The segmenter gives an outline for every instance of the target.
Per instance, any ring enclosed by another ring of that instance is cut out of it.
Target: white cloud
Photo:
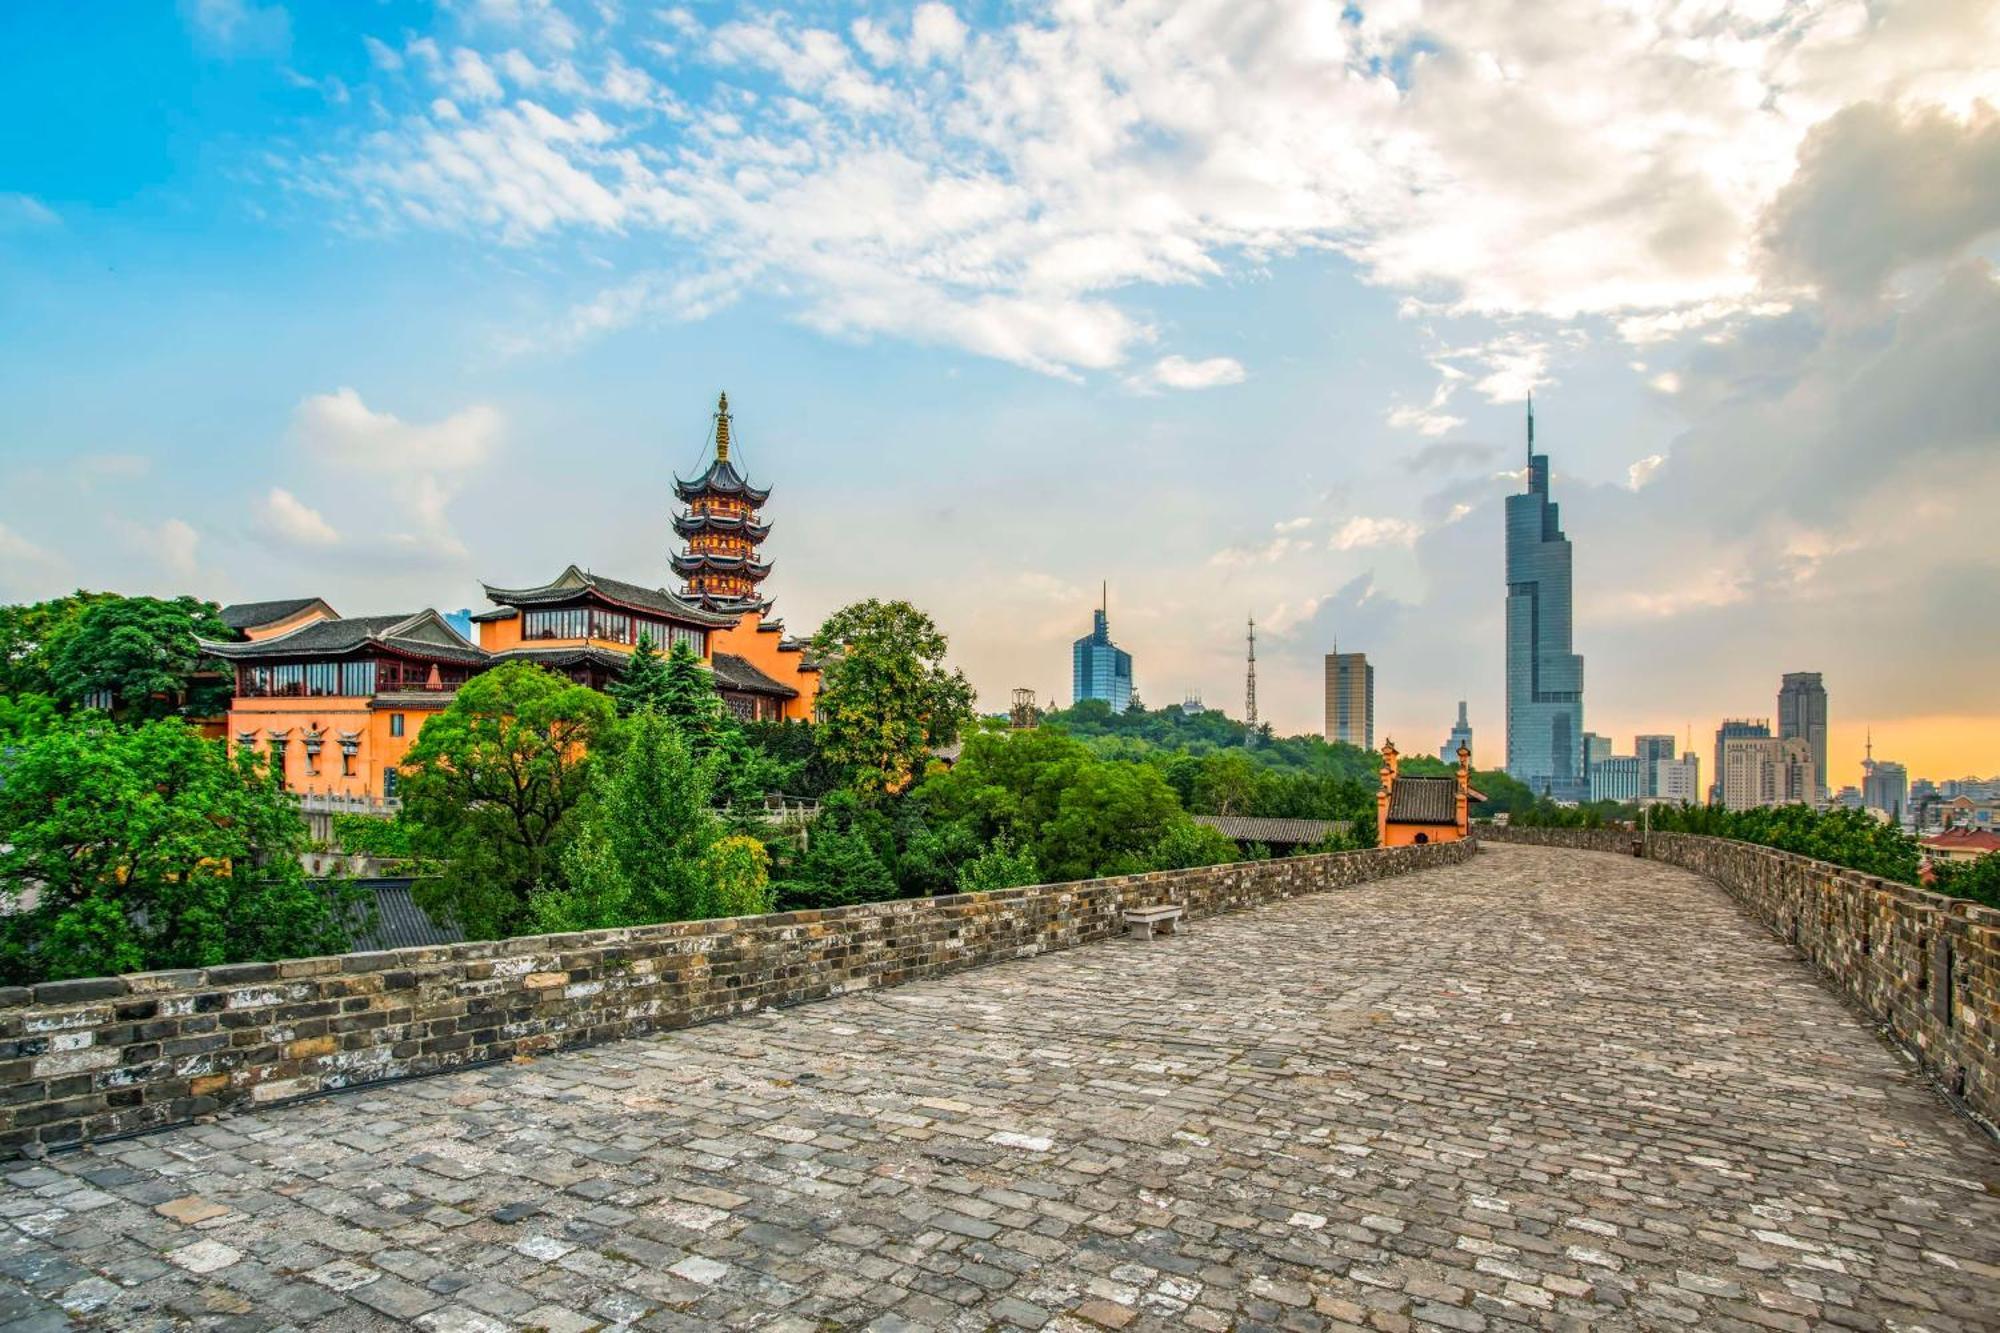
[[[303,400],[295,411],[292,426],[293,439],[305,449],[330,463],[382,472],[436,474],[460,473],[485,462],[497,442],[502,425],[500,413],[486,405],[474,405],[430,425],[407,423],[392,414],[371,410],[354,389],[344,386],[333,393],[313,395]]]
[[[289,50],[291,37],[289,14],[282,4],[258,4],[250,0],[182,0],[183,15],[203,46],[214,53],[231,57],[241,55],[280,56]]]
[[[11,529],[5,523],[0,523],[0,555],[10,561],[41,564],[52,562],[54,558],[51,553]]]
[[[337,545],[340,535],[319,513],[285,489],[273,487],[267,495],[259,511],[259,526],[268,535],[284,544],[305,547],[321,548]]]
[[[0,192],[0,228],[41,229],[61,226],[61,218],[54,210],[32,195],[14,192]]]
[[[1351,550],[1388,546],[1409,546],[1424,532],[1421,525],[1405,520],[1389,517],[1356,516],[1347,520],[1334,534],[1329,544],[1332,549]]]
[[[1634,491],[1642,489],[1665,460],[1661,454],[1653,454],[1644,457],[1630,464],[1627,471],[1627,489]]]
[[[1860,102],[1892,105],[1931,141],[1927,107],[1973,122],[1975,99],[2000,100],[2000,21],[1974,0],[1736,8],[1655,0],[1606,7],[1593,0],[1438,0],[1341,11],[1318,0],[1030,6],[1012,23],[972,36],[948,5],[919,5],[904,37],[891,21],[860,19],[838,32],[775,13],[740,14],[707,30],[685,9],[659,14],[683,63],[706,62],[697,105],[660,115],[662,92],[617,47],[617,24],[580,27],[547,4],[488,0],[470,10],[471,32],[498,34],[480,58],[514,86],[500,90],[433,55],[410,66],[428,80],[382,130],[303,170],[312,189],[345,193],[378,221],[486,233],[520,246],[558,235],[661,235],[721,272],[755,263],[808,324],[834,333],[938,341],[1056,375],[1124,368],[1153,332],[1119,297],[1134,286],[1210,282],[1312,249],[1345,252],[1370,279],[1411,293],[1410,308],[1514,318],[1606,314],[1623,336],[1645,340],[1782,308],[1793,297],[1765,272],[1764,223],[1796,174],[1839,182],[1823,125]],[[1510,328],[1455,367],[1489,400],[1515,400],[1546,376],[1546,348]],[[1796,190],[1784,218],[1836,217]],[[439,92],[454,93],[458,120],[422,110]],[[1961,154],[1975,195],[1984,146]],[[1968,214],[1921,201],[1900,206],[1934,218]],[[555,58],[538,62],[512,49],[521,36]],[[1437,431],[1436,409],[1398,424]]]
[[[1247,372],[1241,363],[1230,357],[1215,357],[1194,362],[1178,355],[1168,355],[1155,362],[1141,382],[1173,389],[1196,390],[1237,384],[1246,380]]]

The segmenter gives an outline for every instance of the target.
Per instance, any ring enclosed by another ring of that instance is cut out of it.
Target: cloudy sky
[[[1576,555],[1587,727],[1617,736],[1692,727],[1703,754],[1720,715],[1768,715],[1781,671],[1823,670],[1833,696],[1835,781],[1855,781],[1862,735],[1933,776],[2000,772],[2000,467],[2000,8],[1986,1],[1444,0],[745,6],[616,0],[320,4],[187,0],[180,4],[6,5],[0,29],[0,598],[32,598],[82,586],[239,599],[321,594],[349,614],[480,605],[479,582],[538,582],[571,561],[631,579],[666,580],[670,474],[697,466],[716,390],[730,391],[743,459],[774,490],[771,589],[795,630],[860,596],[910,597],[936,614],[990,708],[1018,684],[1066,700],[1069,646],[1108,580],[1114,630],[1154,705],[1193,692],[1240,711],[1244,618],[1257,617],[1262,712],[1286,731],[1319,727],[1321,655],[1337,644],[1377,663],[1379,734],[1431,749],[1468,698],[1483,760],[1501,755],[1501,497],[1521,486],[1523,398],[1530,389]]]

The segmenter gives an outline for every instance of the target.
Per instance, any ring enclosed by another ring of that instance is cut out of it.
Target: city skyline
[[[2000,481],[1971,463],[1999,446],[2000,390],[1979,363],[2000,334],[1989,160],[2000,131],[2000,20],[1976,7],[1880,5],[1855,29],[1803,7],[1777,16],[1360,6],[1337,24],[1309,5],[1078,15],[1030,7],[1003,24],[936,4],[889,17],[831,7],[802,18],[532,5],[312,7],[243,1],[85,13],[54,7],[8,14],[8,124],[63,123],[63,136],[14,134],[0,207],[0,298],[11,313],[0,383],[12,420],[0,464],[0,599],[38,599],[82,586],[238,600],[313,594],[352,614],[480,606],[480,577],[530,583],[573,559],[616,577],[666,583],[672,478],[699,457],[715,393],[729,390],[747,472],[778,482],[769,590],[801,633],[852,596],[908,597],[934,614],[991,711],[1022,685],[1059,698],[1057,669],[1100,576],[1121,586],[1120,642],[1139,660],[1145,700],[1241,698],[1244,617],[1258,621],[1260,714],[1286,734],[1318,730],[1324,653],[1335,639],[1364,645],[1385,680],[1375,735],[1427,752],[1463,697],[1489,768],[1503,762],[1501,614],[1493,585],[1505,495],[1520,491],[1519,407],[1534,389],[1577,562],[1575,650],[1591,661],[1588,728],[1614,737],[1693,729],[1701,754],[1723,716],[1766,716],[1783,672],[1821,671],[1832,695],[1827,784],[1857,784],[1863,744],[1934,779],[2000,769],[2000,717],[1959,707],[2000,664],[2000,631],[1962,610],[1995,570],[1981,526]],[[1905,189],[1915,160],[1966,190]],[[1046,95],[1020,101],[1006,71],[1027,66]],[[1144,42],[1154,64],[1135,81],[1117,53]],[[1829,218],[1853,221],[1854,247],[1827,243]],[[885,560],[879,533],[925,554]]]

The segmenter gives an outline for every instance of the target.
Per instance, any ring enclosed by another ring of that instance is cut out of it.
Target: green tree
[[[307,880],[299,857],[310,841],[293,799],[278,789],[252,755],[232,762],[222,748],[176,718],[123,727],[90,713],[45,728],[7,756],[0,793],[0,972],[11,983],[339,952],[348,944],[348,926],[360,923],[358,898],[346,885]]]
[[[86,609],[100,602],[119,600],[115,594],[81,591],[38,603],[0,606],[0,694],[18,697],[29,693],[60,698],[54,653]]]
[[[1259,797],[1260,766],[1241,749],[1211,753],[1202,759],[1193,784],[1193,803],[1189,808],[1204,814],[1225,815],[1250,814]]]
[[[1035,884],[1040,881],[1040,872],[1032,853],[1024,848],[1017,848],[1007,834],[1001,833],[980,854],[961,865],[957,871],[956,886],[959,892],[982,892]]]
[[[114,715],[122,720],[159,717],[178,712],[201,717],[226,710],[232,687],[225,671],[202,655],[196,638],[222,639],[229,635],[214,604],[183,596],[169,601],[147,597],[109,598],[91,602],[62,632],[51,653],[57,695],[76,706],[100,695],[111,698]]]
[[[564,859],[567,884],[541,890],[535,897],[536,921],[546,928],[583,929],[695,919],[714,915],[703,861],[723,831],[710,808],[715,761],[696,758],[674,724],[649,706],[627,720],[621,746],[597,765],[575,839]]]
[[[415,852],[438,863],[439,873],[417,883],[417,902],[435,917],[455,921],[470,938],[500,938],[527,925],[534,894],[563,886],[561,857],[573,830],[575,809],[588,790],[592,749],[612,739],[616,710],[605,695],[528,663],[508,663],[476,676],[459,689],[450,706],[427,722],[399,769],[399,789]]]
[[[16,743],[40,734],[56,724],[57,712],[54,701],[44,694],[27,693],[16,697],[0,696],[0,746]]]
[[[768,849],[756,838],[738,834],[719,838],[709,845],[703,857],[702,870],[706,885],[705,916],[730,917],[761,914],[770,911],[773,898],[769,882],[771,860]]]
[[[607,691],[614,701],[620,716],[629,716],[646,706],[661,707],[668,692],[666,662],[650,632],[642,631],[632,654],[620,676],[609,684]]]
[[[868,600],[845,607],[824,622],[812,645],[822,676],[817,702],[820,752],[849,773],[856,790],[874,794],[902,792],[920,774],[930,751],[953,742],[972,717],[973,690],[961,671],[945,666],[947,640],[927,615],[906,602]]]
[[[1938,892],[1954,897],[1969,899],[1991,907],[2000,908],[2000,853],[1989,853],[1973,861],[1936,861],[1932,867],[1935,878],[1932,887]]]
[[[1147,858],[1152,869],[1178,869],[1223,864],[1249,859],[1239,849],[1235,841],[1218,830],[1185,819],[1173,823],[1154,845]]]

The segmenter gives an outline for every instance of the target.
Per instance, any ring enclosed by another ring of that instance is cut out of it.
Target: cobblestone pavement
[[[0,1168],[0,1328],[242,1328],[590,1329],[1433,1328],[2000,1328],[2000,1154],[1910,1078],[1897,1058],[1712,885],[1671,868],[1602,855],[1507,846],[1457,866],[1191,925],[1178,939],[1108,944],[690,1031],[381,1088]]]

